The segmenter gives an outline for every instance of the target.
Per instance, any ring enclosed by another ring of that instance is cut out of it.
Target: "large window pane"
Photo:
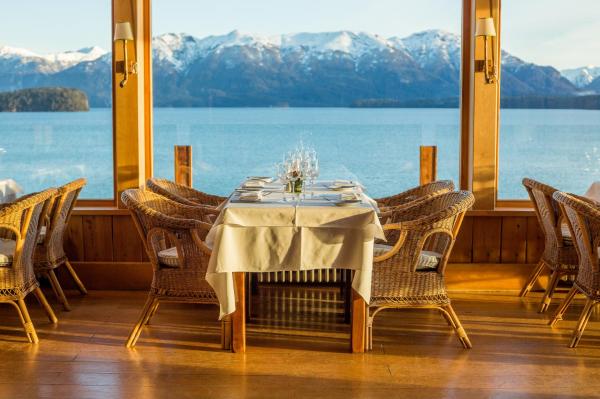
[[[317,149],[321,162],[321,178],[349,178],[361,180],[375,197],[388,195],[418,184],[420,145],[438,145],[439,177],[457,180],[459,163],[459,116],[458,107],[460,72],[460,2],[429,0],[409,11],[398,1],[365,2],[353,1],[310,2],[266,1],[247,2],[232,0],[217,3],[153,0],[154,56],[154,167],[156,176],[173,178],[173,145],[193,145],[194,185],[203,190],[223,195],[228,193],[248,175],[274,174],[274,163],[281,161],[283,155],[301,142]]]
[[[521,183],[522,177],[531,177],[552,185],[562,190],[582,194],[593,181],[600,179],[600,69],[588,65],[600,65],[600,43],[595,39],[600,33],[600,27],[597,22],[600,17],[600,2],[589,0],[577,1],[577,7],[567,7],[563,0],[537,0],[525,1],[507,0],[502,3],[502,42],[503,46],[502,71],[499,170],[499,199],[522,199],[528,197]]]
[[[108,2],[75,2],[67,0],[47,1],[37,0],[25,2],[11,2],[3,5],[3,14],[12,16],[2,21],[3,38],[0,44],[0,110],[33,112],[0,112],[0,179],[12,178],[28,193],[63,184],[76,178],[86,177],[88,182],[80,198],[113,199],[113,183],[111,87],[111,10]],[[26,92],[14,92],[22,89],[34,89]],[[48,21],[52,21],[52,29],[48,29]],[[8,96],[2,92],[13,92]]]

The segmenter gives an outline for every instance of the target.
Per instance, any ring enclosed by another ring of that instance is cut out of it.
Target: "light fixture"
[[[117,22],[115,26],[114,37],[114,42],[122,41],[123,45],[124,60],[121,62],[118,61],[116,67],[117,72],[122,72],[124,76],[120,83],[120,87],[124,88],[127,83],[130,74],[135,74],[137,71],[137,64],[134,60],[129,63],[128,54],[127,41],[134,41],[134,38],[130,22]]]
[[[495,83],[497,79],[496,68],[492,49],[491,56],[488,50],[488,37],[491,43],[491,38],[496,36],[496,30],[494,24],[494,19],[490,17],[487,18],[481,18],[477,19],[475,33],[475,37],[484,37],[484,53],[483,70],[485,74],[485,79],[487,84]]]

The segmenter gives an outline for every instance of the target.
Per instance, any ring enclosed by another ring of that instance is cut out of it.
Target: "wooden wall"
[[[534,264],[538,262],[544,244],[536,218],[532,211],[511,211],[501,212],[471,211],[465,219],[451,257],[447,275],[449,287],[456,290],[518,290]],[[65,241],[66,251],[85,284],[91,289],[147,289],[151,281],[152,271],[141,240],[130,216],[125,210],[106,210],[102,211],[80,209],[75,211],[70,223]]]
[[[127,210],[109,210],[103,211],[81,210],[75,210],[68,227],[65,239],[65,249],[69,258],[78,272],[81,278],[89,289],[147,289],[151,281],[152,271],[141,240],[133,222]]]
[[[533,264],[537,263],[543,250],[544,242],[536,217],[533,213],[518,216],[512,215],[492,215],[491,211],[487,215],[483,212],[471,212],[476,215],[466,215],[450,259],[450,263],[497,264]]]

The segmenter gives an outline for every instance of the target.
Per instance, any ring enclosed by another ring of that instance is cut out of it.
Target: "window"
[[[3,41],[0,45],[0,111],[24,111],[20,112],[0,112],[0,179],[13,178],[28,193],[59,185],[80,177],[87,177],[88,184],[81,193],[81,198],[96,199],[110,199],[114,197],[112,148],[111,75],[111,11],[109,2],[76,2],[61,0],[51,2],[36,0],[3,4],[3,14],[14,16],[3,20]],[[52,20],[52,29],[48,29],[48,22]]]
[[[523,199],[528,196],[521,183],[522,177],[530,177],[554,186],[561,190],[583,194],[592,182],[600,178],[600,68],[587,67],[592,64],[600,65],[600,44],[594,38],[600,34],[600,28],[597,22],[600,15],[600,3],[592,0],[583,0],[577,3],[577,7],[567,7],[565,1],[553,0],[518,1],[508,0],[502,3],[502,72],[498,195],[498,199]]]
[[[274,174],[274,164],[281,161],[283,155],[301,142],[317,149],[321,163],[321,179],[348,178],[361,180],[375,197],[392,194],[418,184],[420,145],[438,145],[438,177],[458,180],[459,156],[460,25],[461,13],[459,0],[451,8],[445,0],[420,1],[418,9],[407,10],[405,3],[390,0],[367,3],[355,0],[323,2],[260,1],[250,2],[231,0],[221,2],[153,0],[154,170],[156,176],[173,178],[173,145],[192,145],[194,185],[202,190],[223,195],[229,193],[248,175]]]

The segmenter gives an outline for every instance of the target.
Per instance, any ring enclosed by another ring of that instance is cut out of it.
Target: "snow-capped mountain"
[[[429,30],[404,37],[385,38],[371,33],[347,31],[285,34],[265,37],[233,31],[227,34],[199,38],[184,34],[167,33],[153,38],[154,98],[156,106],[347,106],[364,99],[381,99],[399,101],[457,98],[459,94],[460,68],[460,36],[438,30]],[[0,91],[31,87],[55,85],[78,88],[89,94],[91,106],[109,106],[111,96],[110,53],[96,47],[44,56],[22,49],[0,47]],[[503,56],[502,87],[503,93],[513,96],[540,95],[574,95],[579,89],[554,68],[538,66],[504,52]]]
[[[566,77],[570,81],[578,88],[584,88],[592,83],[596,78],[600,77],[600,67],[591,66],[582,67],[571,69],[566,69],[561,71],[562,75]]]
[[[107,51],[99,47],[95,46],[72,51],[68,51],[44,55],[40,55],[28,50],[6,46],[0,46],[0,63],[16,62],[17,64],[28,65],[35,68],[42,73],[56,73],[83,62],[92,61],[96,60],[108,53]]]

